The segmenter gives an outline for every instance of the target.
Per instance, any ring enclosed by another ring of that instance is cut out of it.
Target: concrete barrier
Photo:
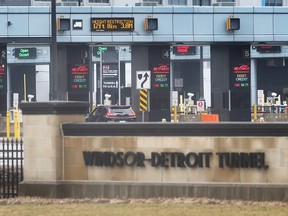
[[[73,115],[72,110],[76,111],[72,104],[61,103],[56,105],[46,104],[49,108],[24,107],[23,112],[24,144],[25,153],[24,164],[24,180],[19,186],[19,195],[30,196],[88,198],[100,197],[105,198],[191,197],[204,197],[224,199],[236,199],[264,201],[287,201],[288,189],[288,153],[287,149],[288,135],[288,123],[239,123],[235,122],[203,123],[199,122],[183,123],[84,123],[84,107]]]

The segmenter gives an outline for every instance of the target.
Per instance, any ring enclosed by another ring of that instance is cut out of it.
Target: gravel
[[[73,199],[69,198],[61,199],[44,198],[36,197],[17,197],[19,198],[0,199],[0,205],[18,205],[22,204],[45,205],[51,205],[74,204],[183,204],[206,205],[250,205],[271,206],[288,207],[288,203],[284,202],[258,202],[252,201],[230,200],[222,200],[203,198],[161,198],[139,199],[81,199]]]

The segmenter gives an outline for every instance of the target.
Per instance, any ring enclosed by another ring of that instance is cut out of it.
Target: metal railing
[[[18,185],[23,179],[23,141],[21,140],[7,139],[3,138],[0,143],[0,198],[6,198],[17,197],[18,195]]]

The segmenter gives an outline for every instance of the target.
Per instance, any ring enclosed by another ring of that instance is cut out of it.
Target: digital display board
[[[235,66],[233,68],[232,83],[232,87],[237,88],[245,88],[250,87],[250,66],[246,64],[241,64],[243,65]]]
[[[4,67],[0,65],[0,92],[2,92],[6,91],[6,82],[5,69]]]
[[[91,31],[134,31],[134,18],[129,18],[122,17],[118,18],[91,18]]]
[[[107,57],[105,53],[104,55],[105,52],[111,53],[115,53],[112,55],[116,55],[116,52],[118,57],[118,51],[116,47],[112,46],[96,46],[98,47],[93,47],[93,56],[97,56],[95,57],[100,58],[100,53],[102,53],[102,57],[103,61],[106,61],[105,57]],[[116,62],[118,62],[118,58],[117,60],[113,60]],[[110,61],[112,60],[110,59],[109,59]]]
[[[176,55],[195,55],[196,53],[196,47],[194,46],[180,45],[182,46],[173,46],[173,54]]]
[[[170,80],[170,66],[166,64],[158,66],[156,66],[152,68],[152,87],[155,89],[160,89],[169,88]]]
[[[101,46],[97,47],[93,47],[93,56],[97,56],[95,57],[100,58],[100,54],[107,51],[109,47],[105,46]]]
[[[37,52],[36,48],[15,48],[14,51],[14,56],[19,59],[35,59],[37,56]]]
[[[74,91],[88,91],[89,76],[89,72],[88,67],[84,65],[79,65],[81,66],[75,66],[71,68],[70,83],[71,84],[70,89]]]
[[[264,46],[257,46],[256,50],[258,51],[256,52],[263,53],[280,53],[281,51],[281,46],[274,46],[264,45],[266,46],[262,45]]]

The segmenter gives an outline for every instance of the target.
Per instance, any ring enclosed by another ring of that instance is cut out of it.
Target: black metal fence
[[[23,142],[22,140],[6,139],[3,138],[0,144],[0,198],[4,198],[17,197],[18,195],[18,183],[23,180]]]

